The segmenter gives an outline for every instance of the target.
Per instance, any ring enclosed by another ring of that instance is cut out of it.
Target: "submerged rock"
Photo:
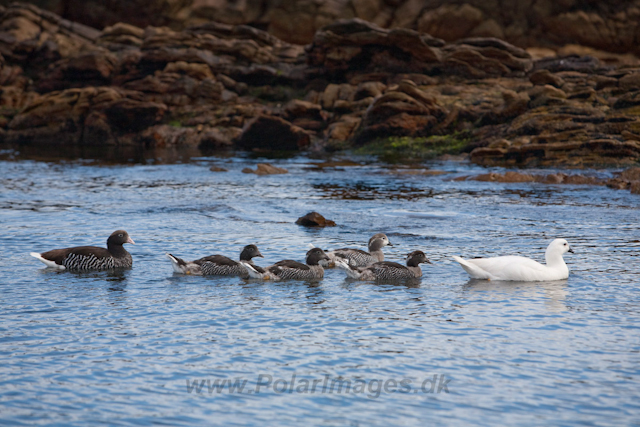
[[[493,172],[474,176],[464,176],[453,179],[456,181],[472,180],[486,182],[515,183],[526,183],[533,182],[547,184],[590,185],[596,185],[600,186],[605,185],[611,188],[624,190],[628,189],[634,194],[640,194],[640,167],[631,167],[618,174],[616,177],[607,179],[587,175],[579,174],[552,173],[550,174],[534,174],[525,172],[509,171],[502,173]]]
[[[257,175],[266,175],[281,174],[285,174],[289,172],[286,169],[277,167],[269,164],[263,163],[258,163],[256,169],[254,170],[250,168],[245,168],[241,171],[244,173],[253,173]]]

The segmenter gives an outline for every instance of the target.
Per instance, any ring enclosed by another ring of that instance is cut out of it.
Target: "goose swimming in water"
[[[222,255],[213,255],[205,257],[192,261],[185,261],[171,254],[166,255],[171,261],[173,269],[177,273],[192,275],[209,275],[232,276],[239,276],[247,279],[249,275],[244,263],[250,264],[258,271],[263,269],[253,264],[252,258],[257,257],[263,257],[256,245],[251,244],[244,247],[240,255],[240,263]]]
[[[117,230],[112,233],[107,240],[107,248],[91,246],[84,246],[61,249],[56,249],[41,253],[33,252],[29,254],[39,260],[49,267],[55,268],[61,270],[89,271],[94,270],[103,270],[117,268],[128,268],[132,266],[132,259],[131,255],[122,245],[127,243],[135,244],[128,234],[125,230]]]
[[[367,267],[355,267],[349,264],[344,260],[336,259],[336,266],[345,271],[349,278],[360,280],[391,280],[414,279],[421,277],[422,273],[420,263],[430,263],[425,254],[421,251],[414,251],[407,255],[406,266],[400,264],[395,262],[384,261],[375,263]]]
[[[350,265],[354,267],[365,267],[377,262],[381,262],[384,261],[384,255],[381,249],[385,246],[393,246],[386,235],[383,233],[377,233],[370,238],[368,245],[369,252],[353,248],[342,248],[327,252],[327,256],[335,263],[338,259],[344,260]]]
[[[566,239],[555,239],[548,246],[545,253],[546,266],[531,259],[520,256],[503,256],[487,258],[464,259],[457,256],[452,256],[473,279],[480,279],[506,281],[549,281],[562,280],[568,278],[569,270],[563,258],[563,254],[573,251]]]
[[[316,280],[324,277],[324,270],[320,263],[329,259],[326,253],[321,248],[313,248],[306,253],[306,264],[301,263],[293,260],[283,260],[265,268],[262,273],[249,264],[245,263],[250,277],[255,279],[270,280],[281,280],[285,279],[302,280]]]

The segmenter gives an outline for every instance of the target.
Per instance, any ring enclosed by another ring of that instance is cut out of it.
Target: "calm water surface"
[[[482,171],[465,163],[426,163],[421,167],[447,172],[441,175],[414,173],[361,160],[357,165],[325,165],[323,160],[300,157],[268,161],[289,170],[289,174],[260,177],[240,171],[266,159],[199,157],[168,165],[159,161],[121,165],[79,161],[23,160],[6,151],[0,162],[0,423],[15,425],[190,425],[195,423],[237,425],[380,425],[637,425],[640,416],[640,231],[638,227],[640,196],[604,187],[485,183],[452,179]],[[174,275],[164,252],[191,259],[219,252],[236,258],[244,244],[256,243],[266,257],[257,261],[262,266],[285,258],[302,260],[310,242],[325,249],[348,246],[361,247],[375,232],[386,232],[394,246],[386,248],[387,259],[398,261],[411,250],[422,249],[431,261],[418,284],[382,284],[347,281],[341,271],[329,270],[321,282],[260,283],[238,279]],[[565,256],[572,273],[567,281],[517,284],[471,281],[450,256],[520,254],[542,261],[545,246],[555,237],[568,238],[576,253]],[[75,273],[50,271],[27,253],[77,245],[104,245],[108,235],[117,228],[125,228],[137,243],[129,247],[135,267],[123,272]],[[295,226],[294,220],[313,209],[336,221],[339,226],[317,230]],[[210,172],[211,165],[225,166],[229,172]]]

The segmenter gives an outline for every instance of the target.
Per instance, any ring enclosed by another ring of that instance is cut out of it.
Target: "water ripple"
[[[425,165],[448,173],[441,175],[398,174],[366,161],[323,163],[302,156],[274,161],[290,173],[263,178],[240,171],[266,159],[242,157],[224,158],[226,173],[211,173],[208,168],[222,159],[203,157],[189,163],[113,165],[76,162],[0,161],[0,245],[3,249],[0,261],[0,364],[0,422],[13,425],[187,425],[196,424],[263,425],[277,419],[279,425],[315,424],[420,425],[541,425],[631,425],[640,415],[637,393],[640,388],[640,324],[638,196],[602,187],[554,186],[453,181],[451,177],[470,173],[477,168],[455,163]],[[416,283],[384,284],[348,281],[339,270],[328,270],[322,282],[263,283],[232,278],[180,276],[173,273],[163,253],[172,252],[190,260],[217,252],[236,258],[244,244],[256,243],[266,257],[257,261],[262,266],[287,258],[302,261],[310,243],[326,249],[348,246],[364,248],[371,234],[386,231],[395,246],[385,248],[386,259],[400,262],[409,250],[422,249],[433,262]],[[471,281],[450,257],[517,254],[542,260],[547,243],[554,237],[566,237],[577,252],[565,257],[572,273],[566,281],[536,283]],[[118,272],[71,273],[45,270],[27,253],[74,245],[104,245],[107,236],[116,228],[126,228],[137,243],[130,248],[135,268]],[[338,224],[335,228],[308,229],[294,224],[296,218],[314,209]],[[243,391],[216,388],[214,381],[247,381]],[[336,391],[336,385],[349,383],[350,392]]]

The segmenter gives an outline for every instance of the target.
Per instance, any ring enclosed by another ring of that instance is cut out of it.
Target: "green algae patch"
[[[378,139],[354,150],[354,153],[360,155],[373,155],[387,161],[412,159],[417,160],[432,159],[447,154],[459,154],[465,151],[469,145],[470,139],[467,135],[459,133],[445,135],[435,135],[427,137],[410,137],[406,136],[396,137],[397,136]]]

